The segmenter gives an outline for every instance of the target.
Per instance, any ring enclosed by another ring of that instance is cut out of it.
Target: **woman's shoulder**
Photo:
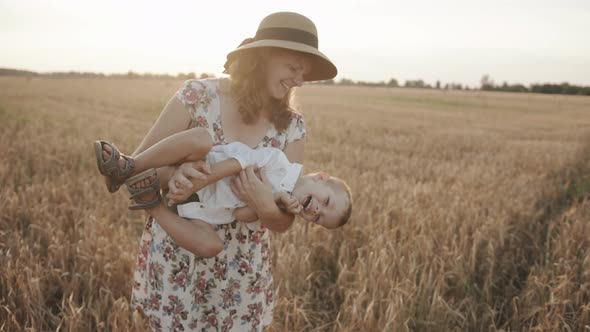
[[[184,82],[176,94],[179,99],[186,105],[205,104],[209,104],[211,100],[216,98],[221,86],[224,78],[209,78],[205,79],[189,79]]]
[[[306,134],[306,131],[304,117],[301,113],[294,111],[289,111],[291,112],[290,116],[290,120],[288,125],[285,131],[286,137],[286,143],[290,143],[300,139],[304,138]]]
[[[304,119],[304,115],[299,112],[295,110],[290,110],[290,117],[291,121],[303,121]]]
[[[224,77],[216,78],[193,79],[189,79],[183,82],[181,89],[207,88],[216,90],[221,89],[226,89],[229,79]]]
[[[290,122],[289,127],[305,126],[304,117],[300,112],[294,110],[290,110]]]

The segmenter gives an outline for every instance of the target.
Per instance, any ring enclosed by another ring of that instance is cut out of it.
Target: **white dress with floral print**
[[[153,218],[149,218],[142,235],[135,269],[131,305],[143,311],[149,318],[152,329],[156,331],[259,331],[272,320],[273,297],[269,232],[263,227],[256,231],[251,230],[243,223],[235,221],[229,224],[215,226],[217,234],[224,240],[224,250],[215,257],[208,259],[199,257],[182,248],[178,247]],[[222,79],[188,80],[177,93],[176,97],[184,104],[191,117],[191,127],[202,127],[208,130],[215,144],[227,144],[222,130],[217,90]],[[257,147],[275,147],[283,150],[288,143],[298,140],[306,135],[302,115],[294,114],[287,130],[279,134],[272,125]]]

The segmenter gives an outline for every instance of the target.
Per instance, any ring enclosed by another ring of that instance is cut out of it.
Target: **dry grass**
[[[590,324],[590,246],[589,159],[590,98],[540,95],[308,86],[298,92],[308,125],[307,170],[326,170],[348,180],[356,196],[352,222],[343,229],[331,232],[298,222],[288,233],[273,237],[276,306],[272,331],[352,331],[365,330],[378,331],[585,330]],[[123,193],[108,196],[97,175],[90,142],[102,136],[117,142],[124,151],[131,151],[145,134],[172,93],[181,85],[178,81],[153,80],[0,78],[0,267],[0,331],[41,330],[145,330],[142,320],[128,310],[133,265],[143,221],[141,213],[129,213]]]

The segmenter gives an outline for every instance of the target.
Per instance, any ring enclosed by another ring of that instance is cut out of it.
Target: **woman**
[[[159,226],[153,218],[148,219],[141,240],[134,278],[132,305],[149,317],[153,330],[216,330],[229,331],[260,330],[272,320],[273,293],[268,229],[278,232],[287,231],[294,217],[281,211],[273,201],[270,187],[255,176],[250,168],[236,178],[234,190],[239,197],[257,212],[261,223],[255,227],[236,221],[230,224],[218,226],[216,232],[224,241],[224,251],[212,258],[201,258],[176,245]],[[289,105],[291,90],[306,81],[331,79],[336,76],[336,68],[325,55],[319,52],[315,25],[308,18],[295,13],[282,12],[269,15],[260,23],[255,37],[246,39],[238,48],[228,54],[225,68],[231,79],[190,80],[186,82],[169,102],[134,154],[138,153],[171,134],[194,127],[207,128],[215,145],[239,141],[252,147],[273,146],[283,150],[291,162],[303,163],[305,129],[302,116],[292,111]],[[158,169],[163,186],[168,184],[170,191],[167,197],[176,202],[184,201],[190,194],[190,179],[206,176],[206,166],[202,163],[186,163],[177,168]]]

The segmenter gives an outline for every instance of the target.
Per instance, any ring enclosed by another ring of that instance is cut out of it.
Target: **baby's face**
[[[293,192],[293,196],[297,198],[303,208],[299,214],[304,219],[308,221],[313,222],[326,228],[331,229],[339,227],[341,219],[347,209],[348,199],[343,187],[333,180],[327,173],[315,173],[311,174],[307,174],[300,178]]]

